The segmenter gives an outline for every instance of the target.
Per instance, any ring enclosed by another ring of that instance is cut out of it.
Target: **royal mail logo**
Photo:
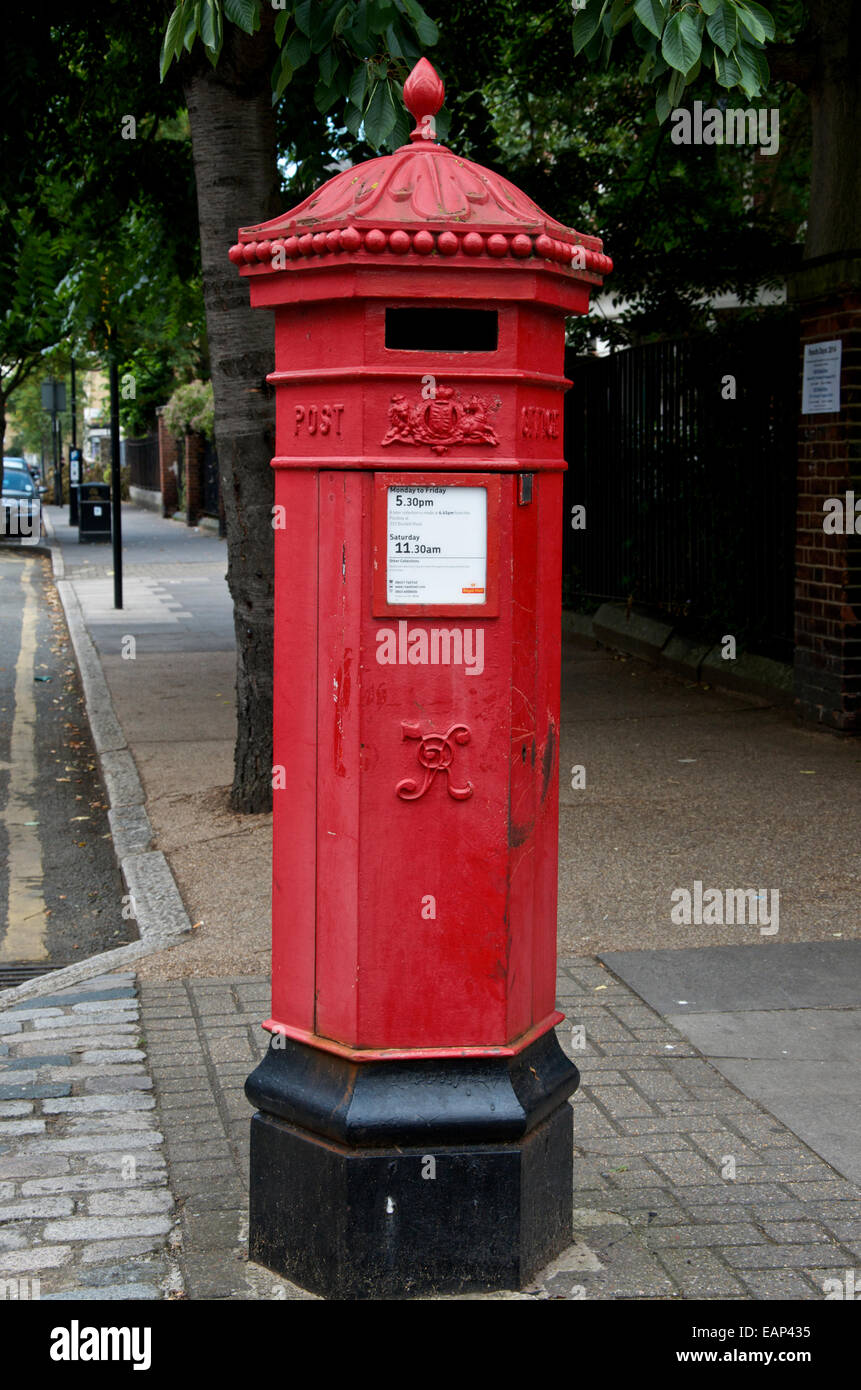
[[[382,441],[382,447],[394,444],[427,445],[438,454],[443,454],[456,444],[498,446],[499,441],[490,421],[490,415],[500,408],[501,400],[497,397],[491,399],[474,394],[464,399],[458,396],[452,386],[438,385],[432,398],[421,400],[412,406],[403,394],[392,395],[388,412],[389,428]]]

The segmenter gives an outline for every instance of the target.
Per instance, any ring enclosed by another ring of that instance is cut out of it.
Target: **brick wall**
[[[166,517],[172,516],[178,508],[177,465],[177,441],[166,427],[162,416],[158,413],[159,471],[162,500],[162,514]]]
[[[204,436],[196,433],[188,433],[185,438],[185,493],[187,525],[191,526],[196,524],[201,514],[203,497],[202,476],[205,441]]]
[[[804,719],[846,733],[861,733],[861,534],[827,534],[823,528],[825,499],[840,498],[845,505],[847,491],[861,499],[861,292],[854,274],[846,278],[845,260],[834,274],[801,273],[797,278],[795,296],[801,300],[801,355],[807,342],[842,340],[841,407],[839,414],[801,415],[799,425],[797,538],[796,552],[795,706]]]

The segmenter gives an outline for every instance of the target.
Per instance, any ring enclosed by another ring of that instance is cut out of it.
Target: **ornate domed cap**
[[[404,101],[416,121],[409,143],[390,154],[341,171],[292,210],[265,223],[241,229],[229,256],[238,265],[254,266],[257,272],[279,272],[318,263],[321,256],[385,259],[407,255],[477,258],[487,256],[512,265],[530,258],[540,258],[546,268],[596,284],[613,268],[599,238],[582,235],[547,216],[529,197],[504,177],[457,155],[436,141],[435,117],[444,99],[443,83],[428,60],[421,57],[404,84]]]

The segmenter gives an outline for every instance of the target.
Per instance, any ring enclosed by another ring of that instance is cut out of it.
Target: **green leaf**
[[[605,43],[605,37],[602,29],[599,25],[595,32],[583,51],[587,61],[591,64],[596,64],[601,56]]]
[[[311,40],[297,29],[293,31],[283,51],[284,51],[293,71],[299,68],[308,62],[311,52]]]
[[[366,137],[372,146],[379,147],[394,127],[397,115],[389,81],[378,81],[374,87],[364,114],[364,124]]]
[[[319,69],[321,80],[328,86],[332,85],[335,72],[338,66],[339,61],[338,54],[335,49],[329,47],[322,52],[319,59]]]
[[[714,43],[725,54],[729,54],[735,45],[738,33],[736,11],[728,0],[720,0],[720,7],[707,19],[706,24],[707,33]]]
[[[280,47],[282,45],[285,31],[290,18],[288,11],[284,10],[278,13],[275,22],[274,30],[276,42]]]
[[[603,12],[599,7],[598,0],[593,0],[590,5],[576,14],[572,26],[572,40],[575,55],[579,54],[592,39],[599,27]]]
[[[320,53],[331,42],[335,23],[343,7],[344,0],[336,0],[325,9],[318,3],[312,15],[311,48],[314,53]]]
[[[223,8],[225,17],[249,35],[255,33],[260,23],[260,9],[259,0],[223,0]],[[286,17],[286,11],[281,13]]]
[[[349,101],[361,110],[367,88],[368,72],[367,63],[361,62],[356,69],[350,82],[348,93]]]
[[[162,46],[160,62],[160,80],[163,81],[171,62],[181,50],[182,44],[182,5],[177,5],[170,17],[165,33]]]
[[[217,42],[216,25],[216,14],[214,0],[204,0],[201,18],[200,32],[202,41],[207,48],[214,50]]]
[[[691,69],[700,57],[701,49],[701,33],[695,18],[685,10],[673,14],[666,25],[662,40],[662,53],[669,65],[681,73],[685,73]]]
[[[632,36],[634,40],[640,48],[652,54],[656,53],[658,44],[658,40],[652,32],[646,29],[635,14],[632,24]]]
[[[753,0],[742,0],[742,8],[756,18],[764,30],[766,40],[773,40],[775,36],[775,21],[768,9]]]
[[[347,129],[357,140],[362,122],[362,110],[352,104],[348,104],[344,116],[344,122]]]
[[[640,21],[655,37],[660,38],[662,34],[666,20],[669,6],[667,0],[636,0],[634,7],[635,14]]]
[[[701,9],[706,15],[710,15],[720,8],[720,7],[724,0],[699,0]]]
[[[686,83],[685,74],[678,71],[673,71],[670,76],[668,84],[668,97],[671,108],[675,108],[678,104],[683,94]]]
[[[412,124],[406,111],[402,106],[397,114],[395,124],[387,139],[387,144],[392,148],[398,148],[409,143],[409,137]]]
[[[739,44],[735,51],[734,56],[738,64],[741,76],[741,86],[746,95],[750,99],[759,94],[760,86],[759,77],[757,66],[753,60],[753,51],[747,45]]]
[[[276,65],[273,87],[273,105],[279,100],[293,76],[293,68],[286,49],[282,49]]]
[[[215,22],[215,39],[214,48],[211,57],[213,67],[217,66],[223,44],[223,14],[220,5],[216,3],[214,12]]]
[[[315,104],[318,110],[323,114],[330,110],[339,97],[338,90],[321,81],[318,81],[315,86],[314,95]]]
[[[750,56],[751,61],[756,70],[761,90],[764,91],[768,88],[770,80],[770,71],[767,59],[762,49],[756,48],[751,48],[747,50]]]
[[[663,124],[668,117],[673,104],[670,100],[669,93],[669,79],[660,83],[656,90],[655,107],[659,124]]]
[[[344,33],[359,56],[366,57],[371,57],[375,49],[370,33],[367,3],[358,3],[349,24],[345,28]]]
[[[638,79],[641,83],[645,83],[649,78],[655,63],[655,58],[653,54],[647,52],[644,55],[638,71]]]
[[[404,8],[412,23],[419,41],[426,46],[433,46],[438,42],[439,32],[437,25],[427,14],[418,0],[403,0]]]
[[[737,0],[736,8],[740,22],[748,32],[758,43],[763,43],[767,38],[772,38],[774,34],[774,24],[770,14],[757,4],[750,3],[746,0]]]
[[[721,55],[718,66],[718,52],[715,51],[715,69],[717,79],[720,85],[728,89],[732,87],[741,85],[742,76],[741,71],[734,55]]]
[[[194,3],[189,3],[186,13],[186,21],[184,38],[183,42],[186,51],[190,52],[195,38],[200,31],[201,24],[202,0],[194,0]]]
[[[617,33],[624,27],[633,20],[634,12],[632,0],[614,0],[610,13],[610,20],[613,33]]]
[[[401,46],[398,34],[394,25],[389,25],[386,30],[385,34],[386,44],[389,52],[393,58],[403,60],[407,57]]]
[[[296,3],[293,16],[297,27],[302,33],[309,37],[311,32],[311,16],[313,0],[300,0]]]
[[[345,3],[342,7],[335,21],[333,28],[333,37],[339,36],[348,21],[352,16],[352,7],[351,3]]]
[[[436,118],[436,127],[437,143],[446,144],[450,133],[452,114],[449,110],[443,109],[438,114]]]
[[[392,0],[364,0],[367,5],[370,26],[376,34],[382,34],[387,26],[395,20],[395,8]]]

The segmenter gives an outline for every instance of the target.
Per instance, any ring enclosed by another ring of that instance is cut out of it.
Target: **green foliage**
[[[655,87],[655,110],[660,122],[665,121],[686,88],[698,78],[702,70],[712,71],[715,81],[727,88],[740,88],[749,100],[761,95],[769,85],[769,70],[763,47],[775,36],[775,20],[770,10],[750,0],[654,0],[586,0],[571,25],[574,55],[582,53],[589,62],[608,68],[616,41],[621,38],[627,56],[632,50],[640,54],[638,78]]]
[[[659,125],[638,73],[643,54],[632,43],[615,51],[610,66],[579,64],[572,80],[570,5],[555,0],[535,0],[513,25],[508,0],[459,0],[442,30],[437,60],[445,72],[458,152],[502,172],[563,224],[603,237],[616,266],[591,316],[571,320],[570,339],[585,348],[591,334],[625,344],[694,332],[715,320],[714,300],[729,292],[752,304],[762,289],[780,286],[800,254],[808,197],[810,150],[808,101],[803,93],[787,85],[771,84],[767,105],[780,107],[780,151],[764,160],[752,146],[677,146],[670,140],[670,124]],[[723,95],[711,69],[703,67],[685,92],[685,103],[719,104]],[[607,299],[613,300],[613,317],[601,318]],[[656,62],[664,63],[655,37]]]
[[[424,50],[436,44],[440,32],[418,0],[287,0],[278,7],[274,19],[274,38],[279,50],[272,76],[273,103],[277,103],[302,70],[310,69],[313,80],[313,102],[321,114],[337,111],[338,124],[358,140],[360,134],[372,149],[393,149],[407,141],[411,124],[400,95],[404,80]],[[252,35],[271,19],[271,8],[260,0],[180,0],[169,18],[162,43],[160,69],[162,80],[172,66],[199,38],[213,67],[221,55],[225,21]]]
[[[37,366],[16,388],[11,399],[7,429],[6,453],[14,455],[39,454],[44,449],[50,456],[50,414],[41,407],[41,384],[51,378],[66,383],[67,409],[57,417],[64,445],[71,440],[71,399],[69,387],[69,354],[61,347],[46,352],[39,361]],[[84,375],[88,362],[77,360],[77,439],[82,440],[84,421],[83,411],[87,403]]]
[[[195,380],[179,387],[172,394],[164,409],[163,416],[166,426],[171,433],[177,437],[189,432],[198,432],[211,439],[214,437],[214,404],[212,383]]]
[[[5,390],[18,393],[28,375],[45,376],[45,354],[63,340],[65,358],[114,353],[139,386],[134,399],[120,403],[124,423],[135,429],[146,424],[177,378],[205,371],[205,343],[195,194],[188,122],[179,83],[155,81],[162,13],[160,0],[139,0],[134,7],[118,7],[109,0],[91,0],[86,14],[23,3],[10,14],[5,30],[0,102],[4,103],[0,186],[0,299],[7,311],[0,319],[0,362]],[[137,116],[134,140],[121,135],[130,114]]]

